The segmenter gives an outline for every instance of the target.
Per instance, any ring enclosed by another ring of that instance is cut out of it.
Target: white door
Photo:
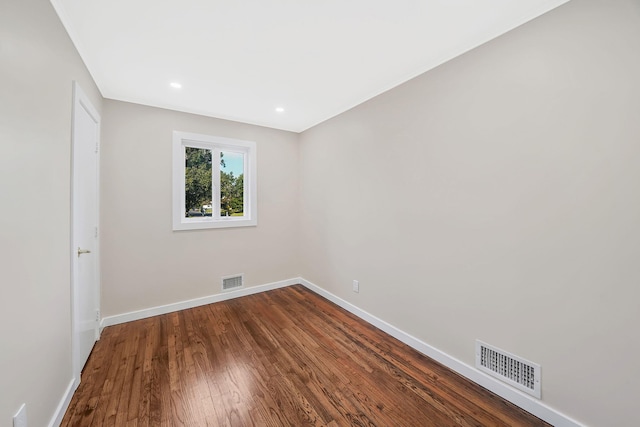
[[[99,137],[100,133],[100,117],[76,81],[72,90],[74,95],[72,133],[72,283],[73,364],[76,387],[80,380],[80,373],[95,343],[99,337],[100,299],[98,244]]]

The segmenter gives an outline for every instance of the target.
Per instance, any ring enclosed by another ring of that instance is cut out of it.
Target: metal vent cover
[[[506,383],[539,399],[541,396],[541,367],[537,364],[487,344],[479,340],[476,340],[476,368]]]
[[[227,290],[232,289],[239,288],[243,286],[243,276],[244,275],[240,274],[238,275],[228,276],[222,277],[222,290]]]

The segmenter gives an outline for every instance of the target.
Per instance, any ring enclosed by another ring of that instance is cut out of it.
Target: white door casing
[[[71,287],[73,372],[76,386],[80,383],[81,371],[95,343],[99,337],[100,305],[98,218],[99,186],[99,163],[100,117],[78,84],[74,81],[73,87],[71,203],[71,258],[72,280]]]

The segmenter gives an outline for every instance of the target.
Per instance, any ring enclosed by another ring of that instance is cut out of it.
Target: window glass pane
[[[220,216],[244,216],[244,154],[235,152],[221,151],[220,168]]]
[[[212,194],[212,151],[208,149],[203,149],[190,147],[186,147],[185,158],[185,217],[192,217],[211,216]]]

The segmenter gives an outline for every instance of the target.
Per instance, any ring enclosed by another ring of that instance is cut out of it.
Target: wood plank
[[[167,426],[415,426],[549,426],[542,421],[446,368],[300,285],[263,293],[106,328],[89,359],[83,373],[83,381],[74,395],[61,426],[105,425],[144,427]]]

